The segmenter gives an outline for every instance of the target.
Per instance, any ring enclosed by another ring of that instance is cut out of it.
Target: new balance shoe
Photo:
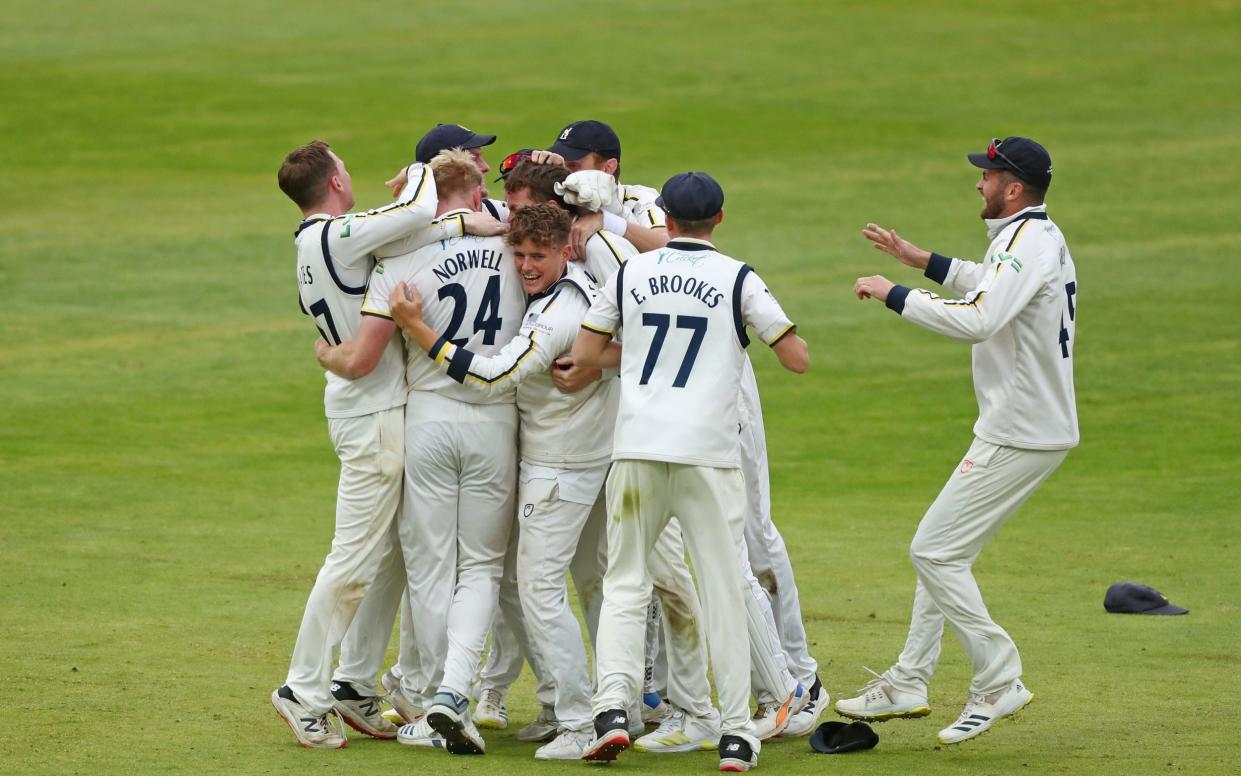
[[[977,695],[970,696],[961,714],[953,724],[939,732],[937,737],[939,742],[946,745],[959,743],[976,737],[991,728],[997,720],[1014,716],[1033,700],[1033,694],[1018,680],[1007,688],[987,696]]]
[[[576,731],[564,730],[551,741],[538,749],[534,755],[536,759],[545,760],[580,760],[595,738],[591,731]]]
[[[710,716],[696,717],[677,707],[670,707],[671,711],[657,729],[633,742],[633,748],[637,751],[653,753],[676,753],[716,749],[720,739],[720,716],[718,711],[713,708]]]
[[[396,737],[397,727],[383,716],[379,696],[365,696],[359,693],[351,683],[337,680],[331,684],[332,694],[335,699],[334,709],[344,722],[354,729],[366,735],[377,739],[390,740]]]
[[[448,752],[455,755],[466,755],[485,754],[485,742],[469,718],[469,699],[451,692],[436,692],[432,704],[427,710],[426,719],[431,728],[443,738]]]
[[[336,749],[343,748],[348,744],[343,728],[332,721],[335,713],[314,714],[301,704],[286,684],[271,694],[271,702],[278,714],[288,726],[301,746],[313,749]]]
[[[720,758],[719,771],[724,772],[745,772],[758,765],[758,754],[761,746],[758,741],[745,736],[729,734],[721,737],[719,742],[718,749]]]
[[[620,709],[613,709],[598,714],[594,720],[594,739],[581,756],[582,760],[607,762],[613,760],[630,745],[630,722],[627,711]]]
[[[504,694],[493,688],[486,688],[479,693],[473,716],[475,723],[479,728],[488,729],[506,729],[508,722],[507,710],[505,704]]]
[[[881,722],[897,718],[915,718],[927,716],[931,713],[926,696],[897,690],[884,676],[866,668],[875,678],[862,688],[861,695],[853,698],[838,700],[834,707],[838,715],[853,719],[874,722]]]
[[[783,732],[793,715],[799,712],[806,706],[810,699],[809,693],[799,684],[793,692],[782,702],[771,702],[758,704],[752,720],[754,727],[754,735],[761,741],[767,740]]]
[[[532,722],[523,727],[516,735],[518,740],[529,743],[543,743],[548,742],[554,738],[559,730],[559,725],[552,708],[543,706],[538,717]]]
[[[381,684],[385,691],[385,698],[404,724],[413,724],[423,716],[423,711],[421,707],[407,696],[402,689],[399,675],[393,669],[389,669],[381,677]]]
[[[439,748],[445,748],[445,742],[442,736],[432,729],[425,717],[415,722],[403,725],[397,731],[397,741],[401,744],[411,746],[419,746]]]
[[[804,708],[791,717],[785,729],[779,734],[783,737],[795,737],[809,734],[818,725],[820,717],[830,702],[830,695],[823,686],[817,674],[814,683],[808,692],[808,700]]]
[[[660,725],[673,710],[672,706],[663,699],[655,692],[644,693],[642,701],[641,718],[645,725]]]

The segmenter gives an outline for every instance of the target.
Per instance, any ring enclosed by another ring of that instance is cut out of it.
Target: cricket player
[[[569,607],[566,577],[588,519],[604,524],[603,487],[610,461],[618,384],[615,378],[596,381],[582,391],[564,395],[553,386],[550,371],[556,357],[570,350],[582,320],[597,294],[579,263],[569,262],[571,217],[564,209],[546,203],[513,208],[507,239],[529,303],[521,330],[500,352],[488,358],[448,342],[423,321],[418,291],[395,288],[389,307],[408,338],[460,383],[490,396],[515,391],[520,420],[519,440],[521,457],[517,504],[520,533],[516,570],[526,631],[540,667],[550,673],[554,694],[554,711],[561,733],[534,753],[537,759],[578,760],[592,739],[590,704],[591,685],[581,627]]]
[[[374,691],[359,693],[352,687],[331,686],[332,657],[383,557],[394,556],[391,528],[399,499],[403,441],[400,427],[405,391],[400,345],[391,331],[377,335],[364,326],[360,310],[375,255],[460,235],[464,222],[432,225],[437,200],[434,179],[420,163],[407,168],[406,185],[393,205],[363,213],[349,213],[355,203],[351,179],[343,163],[324,141],[314,141],[289,153],[277,175],[281,189],[299,206],[305,219],[296,231],[298,296],[302,311],[312,318],[324,344],[336,345],[362,337],[375,344],[366,363],[348,363],[344,376],[328,373],[324,400],[330,435],[341,463],[334,542],[309,596],[285,685],[272,694],[272,703],[302,745],[311,748],[341,748],[347,744],[343,731],[334,730],[327,715],[334,707],[350,725],[371,736],[391,739],[396,731],[379,713]]]
[[[516,412],[512,395],[489,397],[459,385],[420,355],[410,353],[405,364],[409,392],[405,416],[405,489],[399,530],[409,581],[408,595],[417,643],[417,666],[402,666],[401,692],[427,711],[424,718],[397,731],[401,743],[427,743],[437,731],[451,754],[481,754],[486,746],[469,719],[467,695],[494,612],[498,580],[511,523],[516,472]],[[399,281],[416,286],[427,302],[426,320],[448,340],[488,356],[500,351],[518,330],[526,303],[507,246],[500,237],[476,238],[469,236],[440,242],[376,267],[362,313],[390,320],[387,297]],[[431,160],[439,195],[438,220],[459,220],[480,208],[482,175],[468,153],[452,149]]]
[[[1014,641],[990,616],[972,572],[972,564],[990,539],[1079,442],[1073,379],[1073,358],[1077,287],[1074,264],[1062,233],[1049,218],[1043,199],[1053,177],[1050,157],[1042,145],[1022,136],[993,140],[984,153],[969,153],[968,160],[983,171],[976,187],[983,199],[982,214],[991,242],[981,263],[925,252],[887,229],[871,224],[862,233],[878,247],[961,297],[953,300],[928,291],[895,285],[882,276],[860,277],[853,288],[859,299],[875,298],[906,320],[937,333],[973,344],[973,378],[980,414],[974,426],[975,440],[918,526],[909,552],[917,577],[909,635],[897,662],[866,687],[862,696],[837,702],[835,710],[847,717],[875,720],[928,715],[927,687],[936,664],[945,620],[957,636],[972,661],[973,675],[967,703],[957,720],[937,734],[940,744],[953,744],[973,738],[1030,703],[1033,697],[1022,681],[1022,665]]]
[[[720,769],[741,772],[756,766],[760,747],[749,712],[750,673],[748,645],[731,628],[737,604],[750,594],[737,559],[742,547],[744,486],[739,468],[736,407],[748,326],[772,346],[784,367],[802,373],[809,363],[805,343],[756,274],[747,266],[717,252],[708,240],[723,216],[723,191],[709,174],[694,172],[676,175],[664,185],[658,204],[667,212],[668,247],[631,258],[607,281],[574,344],[573,355],[579,365],[621,368],[621,397],[614,442],[613,467],[607,483],[609,558],[605,578],[594,705],[596,739],[582,759],[610,760],[629,745],[627,710],[641,688],[643,663],[642,630],[650,591],[646,561],[652,546],[673,514],[679,519],[698,578],[721,713]],[[611,338],[623,331],[624,347]]]

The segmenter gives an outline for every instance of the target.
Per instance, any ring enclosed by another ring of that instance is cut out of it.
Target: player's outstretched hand
[[[587,256],[586,244],[594,234],[603,228],[604,219],[602,213],[587,213],[577,217],[574,221],[570,233],[570,243],[573,247],[573,260],[584,261]]]
[[[531,155],[531,161],[538,164],[548,164],[558,166],[565,166],[565,161],[563,157],[556,153],[539,149],[541,150],[534,150]]]
[[[397,198],[408,182],[408,167],[404,167],[392,178],[384,182],[385,187],[389,188],[394,199]]]
[[[569,394],[578,392],[602,377],[602,370],[595,368],[588,369],[576,366],[574,358],[570,355],[565,355],[556,359],[550,369],[553,385],[562,393]]]
[[[896,258],[902,263],[913,268],[922,270],[926,268],[930,258],[930,252],[921,249],[899,236],[894,229],[890,230],[870,222],[861,234],[872,242],[874,248],[881,250]]]
[[[466,233],[479,236],[491,236],[503,234],[508,231],[508,225],[482,212],[473,212],[463,216],[463,224]]]
[[[871,276],[858,278],[853,289],[855,294],[860,301],[872,297],[882,302],[886,300],[894,284],[882,275]]]
[[[403,329],[421,321],[422,304],[420,295],[416,287],[400,282],[391,292],[389,298],[389,309],[395,322]]]

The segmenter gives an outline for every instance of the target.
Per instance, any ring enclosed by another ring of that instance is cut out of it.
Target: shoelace
[[[883,675],[866,666],[863,666],[864,670],[871,674],[874,678],[859,690],[860,693],[864,693],[876,687],[881,684],[886,684],[887,682]]]
[[[499,708],[503,707],[504,698],[498,690],[490,688],[483,691],[480,700],[483,703],[487,703]]]
[[[975,709],[978,704],[985,704],[986,700],[985,696],[967,693],[967,700],[962,712],[954,723],[956,725],[969,718],[973,715]]]

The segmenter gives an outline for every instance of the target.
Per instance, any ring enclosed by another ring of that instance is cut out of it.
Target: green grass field
[[[716,243],[759,268],[811,344],[811,372],[786,376],[767,353],[754,354],[765,398],[776,515],[794,558],[809,632],[832,696],[850,694],[902,647],[914,582],[906,552],[915,524],[968,445],[975,412],[967,348],[904,324],[880,306],[851,299],[853,278],[881,271],[906,284],[918,279],[866,245],[858,230],[875,219],[940,252],[976,257],[986,246],[967,152],[1009,133],[1040,138],[1056,160],[1049,209],[1066,234],[1080,274],[1076,366],[1083,444],[982,555],[976,570],[993,614],[1017,639],[1037,701],[1021,719],[951,751],[935,747],[934,732],[956,716],[969,678],[965,655],[950,637],[932,691],[930,720],[884,724],[876,751],[824,760],[799,739],[765,746],[762,771],[867,773],[1236,773],[1241,689],[1241,542],[1236,507],[1241,459],[1241,327],[1236,316],[1241,106],[1241,3],[1108,0],[1092,3],[578,2],[543,0],[477,6],[250,2],[55,4],[10,0],[0,43],[0,132],[5,156],[0,202],[0,573],[1,773],[584,772],[577,763],[539,767],[511,732],[490,736],[488,756],[466,761],[357,737],[340,753],[298,749],[266,699],[282,681],[307,592],[330,541],[336,466],[322,416],[322,377],[313,360],[314,328],[296,310],[291,234],[299,215],[274,185],[282,154],[315,136],[329,140],[350,165],[361,207],[384,202],[383,180],[411,156],[415,139],[438,120],[500,135],[488,158],[547,143],[569,119],[607,119],[625,140],[624,178],[655,185],[681,169],[708,169],[727,189],[727,217]],[[1128,578],[1153,584],[1193,612],[1177,619],[1107,616],[1100,605],[1107,585]],[[709,771],[713,754],[624,757],[612,773]],[[528,672],[510,698],[518,725],[535,713]]]

